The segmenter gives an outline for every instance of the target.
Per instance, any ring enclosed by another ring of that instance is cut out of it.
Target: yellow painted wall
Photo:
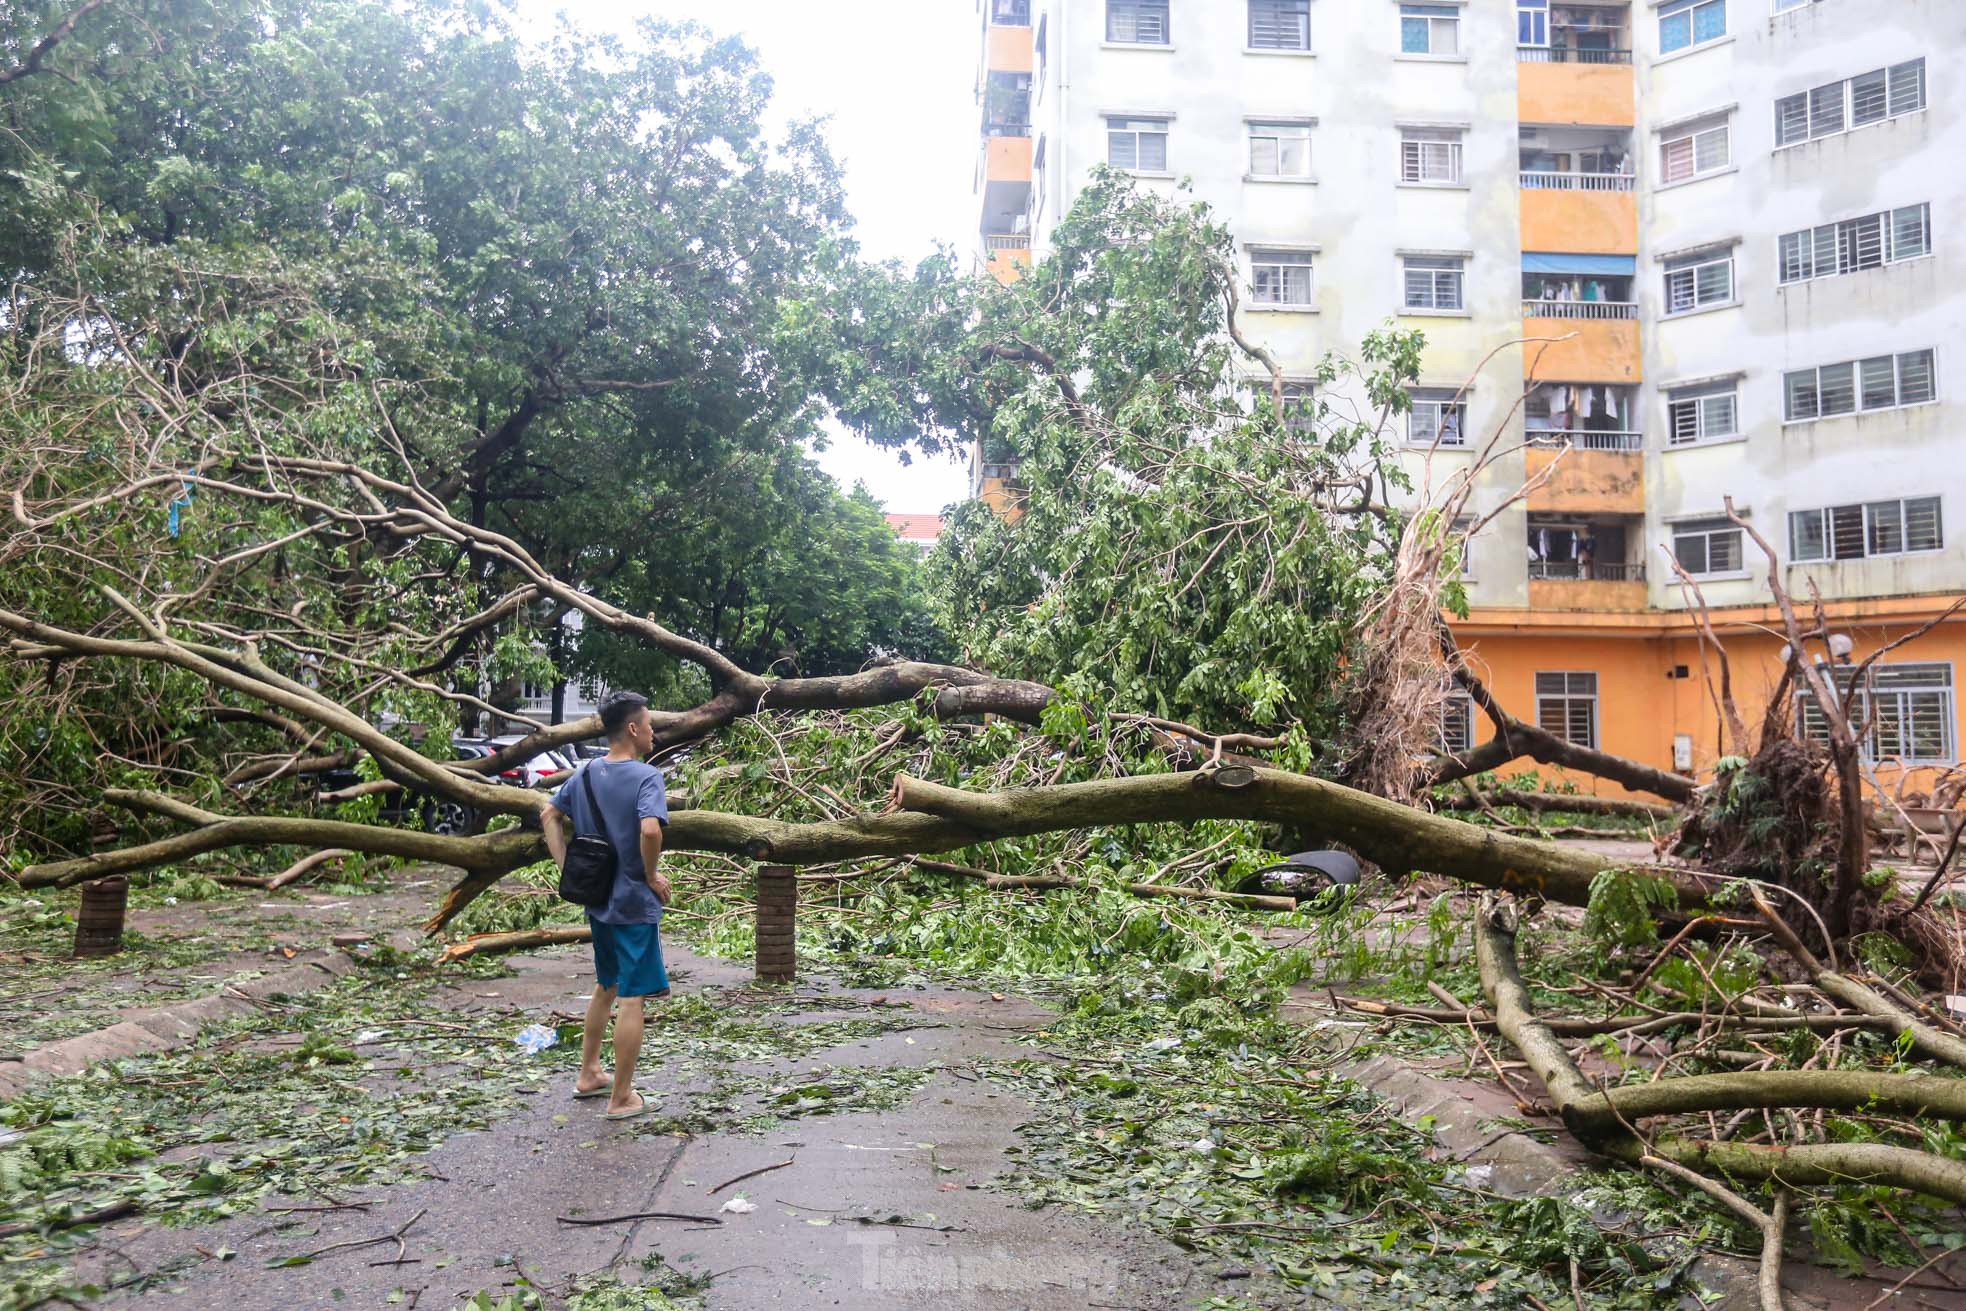
[[[1526,376],[1541,380],[1586,383],[1636,383],[1642,378],[1637,320],[1598,319],[1563,319],[1524,315],[1523,333],[1526,340],[1523,348]]]
[[[1024,492],[1013,483],[1000,477],[990,477],[982,480],[977,497],[998,517],[1009,523],[1015,523],[1022,517]]]
[[[1637,253],[1637,201],[1634,192],[1539,189],[1531,187],[1520,192],[1521,248],[1526,251],[1629,255]]]
[[[1553,468],[1546,483],[1530,492],[1526,502],[1528,510],[1573,513],[1643,514],[1644,508],[1643,456],[1640,452],[1532,447],[1525,449],[1526,477],[1531,480]]]
[[[991,72],[1030,73],[1034,68],[1034,32],[1030,27],[994,26],[988,27],[985,48],[985,70]]]
[[[1519,120],[1522,124],[1628,126],[1634,123],[1634,77],[1631,65],[1521,62],[1517,66]]]
[[[1029,182],[1032,178],[1033,140],[1028,137],[990,137],[986,144],[985,180],[989,182]]]

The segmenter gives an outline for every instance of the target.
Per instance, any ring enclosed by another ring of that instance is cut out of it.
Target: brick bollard
[[[122,950],[129,881],[124,876],[115,875],[83,883],[76,921],[76,931],[73,954],[77,958],[101,957],[118,954]]]
[[[760,980],[791,981],[796,973],[795,922],[797,887],[794,867],[768,865],[759,867],[757,877],[756,920],[756,975]]]

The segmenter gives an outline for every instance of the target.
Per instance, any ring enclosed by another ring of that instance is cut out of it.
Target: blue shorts
[[[601,989],[616,989],[619,997],[659,996],[668,993],[670,985],[663,962],[657,925],[649,923],[618,925],[604,923],[590,919],[594,960],[598,984]]]

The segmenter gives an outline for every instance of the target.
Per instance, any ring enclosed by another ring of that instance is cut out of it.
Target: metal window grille
[[[1408,418],[1408,440],[1411,445],[1426,446],[1460,447],[1467,445],[1465,400],[1456,400],[1457,393],[1450,390],[1429,391],[1415,390],[1411,394],[1411,407]]]
[[[1668,404],[1668,442],[1672,445],[1686,445],[1735,433],[1737,421],[1737,387],[1732,383],[1710,391],[1690,391],[1673,393]]]
[[[1107,19],[1106,40],[1117,43],[1164,44],[1169,43],[1169,0],[1107,0]]]
[[[1872,668],[1864,686],[1852,686],[1855,671],[1837,671],[1830,681],[1837,698],[1859,734],[1864,756],[1869,760],[1897,758],[1909,764],[1945,764],[1957,760],[1953,727],[1956,721],[1953,668],[1948,661],[1878,665]],[[1796,692],[1797,735],[1819,743],[1828,743],[1828,725],[1816,697],[1805,689]]]
[[[1249,0],[1248,21],[1249,47],[1256,49],[1304,50],[1310,49],[1309,0]]]
[[[1888,70],[1889,92],[1889,114],[1895,116],[1925,108],[1925,59],[1920,59],[1892,66]]]
[[[1594,749],[1597,745],[1597,677],[1595,673],[1561,672],[1538,672],[1535,676],[1538,726],[1568,741]]]
[[[1944,549],[1941,500],[1937,496],[1837,506],[1790,512],[1790,553],[1793,561],[1843,560]]]
[[[1891,212],[1890,258],[1894,261],[1920,257],[1931,253],[1930,217],[1929,204],[1921,204],[1897,208]]]
[[[1472,749],[1474,742],[1472,701],[1466,694],[1450,694],[1443,701],[1441,711],[1442,718],[1440,739],[1442,751],[1450,755],[1461,755]]]
[[[1168,155],[1167,150],[1168,137],[1166,120],[1152,119],[1109,119],[1107,123],[1109,152],[1108,163],[1117,168],[1143,172],[1164,172],[1167,168]]]
[[[1408,256],[1404,261],[1404,307],[1412,309],[1459,310],[1464,309],[1464,266],[1461,258]]]
[[[1462,139],[1459,131],[1426,131],[1408,130],[1401,137],[1401,179],[1409,183],[1459,183],[1462,175]]]
[[[1700,255],[1668,261],[1664,277],[1666,309],[1668,314],[1684,312],[1703,306],[1723,303],[1733,298],[1733,261],[1731,253],[1719,257]]]
[[[1312,302],[1313,282],[1313,257],[1308,252],[1272,251],[1252,252],[1252,300],[1261,304],[1290,305],[1308,305]]]
[[[1742,530],[1727,521],[1691,521],[1676,526],[1674,536],[1674,555],[1681,567],[1691,574],[1702,575],[1738,572],[1743,566]]]

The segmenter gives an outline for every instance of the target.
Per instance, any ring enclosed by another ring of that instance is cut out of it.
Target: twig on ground
[[[725,1188],[748,1179],[795,1164],[796,1157],[752,1170],[725,1181],[708,1190],[707,1195],[713,1195]]]

